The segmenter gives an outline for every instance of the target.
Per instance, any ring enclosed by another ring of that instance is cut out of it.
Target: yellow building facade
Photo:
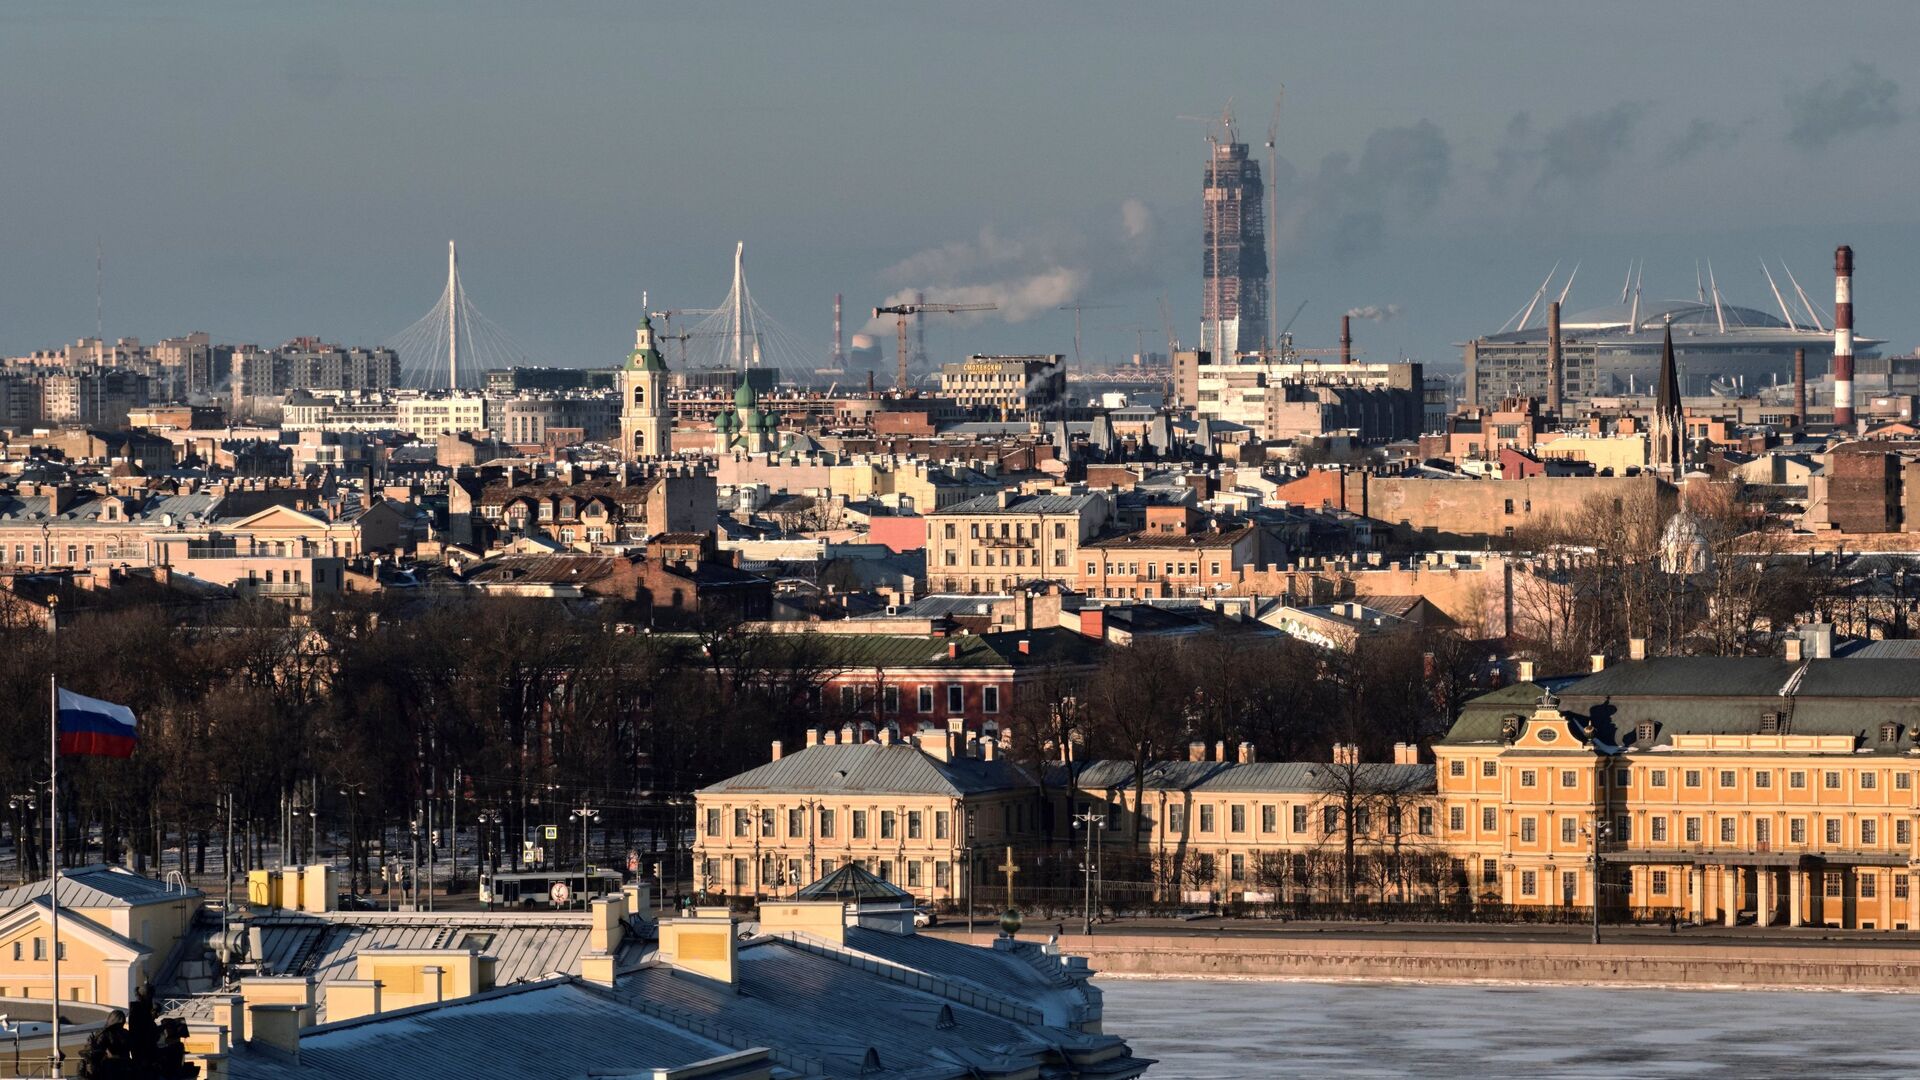
[[[1391,762],[1361,762],[1356,746],[1335,746],[1330,762],[1256,762],[1252,745],[1192,744],[1186,761],[1150,763],[1138,778],[1130,762],[1100,761],[1050,770],[1044,796],[1036,777],[953,733],[931,733],[918,742],[813,747],[699,792],[696,853],[708,889],[732,895],[783,896],[851,861],[927,900],[962,900],[966,879],[995,883],[1002,848],[1057,844],[1067,821],[1088,813],[1104,823],[1097,841],[1109,859],[1125,855],[1161,901],[1241,903],[1409,902],[1489,909],[1600,909],[1610,918],[1891,930],[1920,928],[1920,798],[1920,666],[1908,660],[1745,658],[1640,659],[1616,662],[1581,677],[1523,681],[1469,701],[1426,764],[1415,746],[1397,746]]]
[[[1039,831],[1040,806],[1035,785],[1027,772],[996,756],[998,745],[951,730],[923,732],[912,741],[840,742],[831,731],[821,741],[696,793],[695,873],[702,891],[730,896],[792,896],[801,887],[852,863],[926,901],[952,901],[964,898],[973,859],[987,860],[1004,845],[1022,842]]]
[[[1920,897],[1912,880],[1920,855],[1915,846],[1920,690],[1908,661],[1744,658],[1672,658],[1621,662],[1558,688],[1527,681],[1472,701],[1447,736],[1433,746],[1445,845],[1464,865],[1476,899],[1516,906],[1592,907],[1597,876],[1603,910],[1705,922],[1880,929],[1920,928]]]

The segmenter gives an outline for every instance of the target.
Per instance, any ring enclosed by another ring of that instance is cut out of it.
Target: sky
[[[446,241],[457,239],[469,299],[541,364],[612,365],[624,355],[643,307],[712,308],[726,295],[737,240],[755,301],[819,362],[830,350],[832,294],[845,293],[848,334],[865,329],[872,306],[918,288],[932,300],[995,301],[996,313],[931,320],[927,343],[938,361],[973,352],[1072,352],[1072,304],[1105,305],[1084,311],[1084,355],[1103,360],[1164,346],[1161,299],[1183,343],[1199,338],[1201,186],[1208,124],[1228,104],[1257,154],[1278,109],[1278,322],[1304,303],[1292,332],[1302,348],[1332,345],[1342,311],[1368,311],[1354,331],[1361,355],[1457,366],[1460,340],[1499,329],[1555,266],[1578,269],[1569,308],[1614,302],[1630,261],[1643,259],[1646,296],[1692,296],[1696,261],[1710,260],[1728,302],[1774,307],[1759,261],[1790,265],[1811,298],[1830,308],[1833,247],[1855,247],[1857,328],[1902,353],[1920,343],[1920,253],[1920,80],[1909,72],[1920,25],[1908,0],[1848,3],[1203,3],[789,3],[431,0],[170,3],[13,0],[0,9],[0,354],[47,347],[94,332],[98,251],[105,334],[150,339],[201,329],[224,341],[272,344],[306,333],[353,344],[387,341],[432,308],[444,282]]]

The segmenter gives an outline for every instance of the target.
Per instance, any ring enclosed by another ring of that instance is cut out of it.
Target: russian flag
[[[123,758],[131,756],[137,743],[136,719],[130,708],[59,689],[57,699],[57,724],[60,754],[93,755]]]

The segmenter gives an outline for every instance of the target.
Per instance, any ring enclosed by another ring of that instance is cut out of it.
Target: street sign
[[[533,841],[524,841],[522,845],[522,861],[530,863],[538,860],[538,847]]]
[[[543,838],[549,841],[558,840],[558,825],[547,825],[543,827]]]
[[[569,885],[563,881],[555,881],[550,886],[550,900],[557,905],[568,903],[570,895]]]

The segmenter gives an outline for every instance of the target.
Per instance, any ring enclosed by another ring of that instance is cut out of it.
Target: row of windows
[[[1185,836],[1188,822],[1187,806],[1171,805],[1167,807],[1167,832]],[[1217,809],[1214,805],[1202,804],[1197,807],[1197,834],[1214,834],[1217,830]],[[1341,829],[1342,809],[1337,806],[1323,806],[1320,813],[1322,833],[1330,834]],[[1304,833],[1309,830],[1310,808],[1302,804],[1289,807],[1291,832]],[[1247,833],[1247,806],[1237,804],[1229,806],[1229,833]],[[1428,806],[1416,807],[1415,831],[1421,835],[1431,835],[1434,830],[1434,809]],[[1278,833],[1278,807],[1263,804],[1260,809],[1260,833]],[[1374,824],[1371,808],[1360,806],[1353,808],[1353,828],[1358,833],[1370,833]],[[1399,808],[1390,808],[1385,816],[1387,833],[1396,834],[1402,831],[1402,820]]]
[[[1141,576],[1141,565],[1145,566],[1145,576],[1147,580],[1157,580],[1162,576],[1168,578],[1193,576],[1198,574],[1200,564],[1196,562],[1136,563],[1116,563],[1105,563],[1105,573],[1110,576]],[[1101,576],[1101,564],[1092,561],[1085,563],[1087,576],[1091,578]],[[1222,562],[1212,561],[1207,564],[1209,576],[1218,578],[1222,572]],[[1064,555],[1063,551],[1055,555]]]
[[[1863,847],[1878,846],[1885,834],[1878,819],[1868,818],[1858,821],[1854,839]],[[1585,837],[1584,818],[1568,815],[1558,819],[1561,844],[1575,844]],[[1702,843],[1707,830],[1704,819],[1697,815],[1678,819],[1683,843]],[[1834,816],[1820,821],[1825,845],[1834,846],[1849,842],[1843,820]],[[1671,819],[1658,815],[1647,820],[1649,839],[1653,844],[1670,841]],[[1725,844],[1739,843],[1739,821],[1727,815],[1718,819],[1718,842]],[[1806,845],[1810,819],[1798,817],[1788,820],[1788,844]],[[1762,846],[1772,843],[1773,820],[1759,817],[1752,822],[1752,841]],[[1530,844],[1538,841],[1538,818],[1525,815],[1518,820],[1519,842]],[[1610,842],[1627,843],[1633,839],[1630,817],[1615,817]],[[1904,846],[1912,842],[1912,820],[1900,817],[1894,821],[1893,843]],[[1483,807],[1481,825],[1483,832],[1497,831],[1497,811],[1492,807]],[[1464,808],[1452,807],[1449,816],[1449,831],[1465,831]]]
[[[38,961],[47,959],[47,938],[37,936],[31,939],[32,959]],[[17,961],[23,961],[23,940],[15,940],[12,944],[12,960]],[[66,942],[62,941],[59,945],[59,958],[63,960],[67,958]]]
[[[992,523],[985,525],[984,538],[1041,539],[1043,531],[1042,525],[1036,523],[1030,528],[1024,523],[1000,522],[997,534]],[[1068,538],[1066,522],[1053,522],[1052,527],[1052,537],[1056,540],[1064,540]],[[946,522],[941,529],[943,538],[950,541],[958,539],[958,525]],[[983,539],[983,527],[979,522],[968,525],[969,539]]]
[[[791,808],[786,811],[786,837],[790,839],[807,839],[807,808]],[[878,812],[879,838],[896,840],[902,815],[893,810],[882,810]],[[906,839],[924,839],[927,812],[912,810],[904,813]],[[838,815],[835,808],[818,808],[818,839],[832,839],[836,834]],[[753,812],[747,809],[734,809],[732,836],[747,837],[755,835]],[[759,812],[759,837],[777,838],[778,811],[763,807]],[[868,839],[871,811],[851,810],[851,838]],[[945,840],[950,836],[951,816],[949,810],[932,811],[933,838]],[[722,809],[707,808],[704,833],[711,838],[721,836]]]
[[[1858,870],[1856,874],[1858,899],[1875,900],[1879,893],[1879,874],[1871,870]],[[1821,893],[1825,898],[1840,899],[1844,897],[1844,873],[1828,871],[1821,874]],[[1667,870],[1652,870],[1649,875],[1649,891],[1656,896],[1673,896],[1673,883]],[[1892,897],[1898,900],[1908,900],[1911,894],[1911,874],[1890,871]],[[1534,870],[1523,870],[1520,874],[1520,891],[1523,896],[1538,896],[1538,877]],[[1573,871],[1562,872],[1563,894],[1572,895],[1578,881]]]
[[[1042,566],[1039,552],[1030,552],[1025,549],[1000,549],[997,566]],[[968,566],[996,566],[993,551],[982,552],[978,549],[970,549]],[[1059,549],[1053,552],[1052,566],[1063,568],[1067,566],[1067,550]],[[944,554],[944,565],[958,566],[958,551],[949,548]]]
[[[735,890],[742,892],[762,888],[785,886],[794,887],[807,884],[807,872],[802,860],[795,858],[781,859],[775,856],[763,856],[756,881],[752,862],[747,859],[731,859],[732,883]],[[953,876],[951,862],[933,861],[931,876],[922,860],[899,860],[905,873],[896,873],[894,859],[850,859],[849,861],[887,881],[902,880],[908,888],[923,887],[930,877],[933,888],[951,888]],[[702,870],[708,888],[725,885],[718,876],[720,861],[712,858],[703,861]],[[838,861],[823,857],[819,862],[818,877],[826,877],[839,867]]]
[[[1718,788],[1731,789],[1739,786],[1740,769],[1679,769],[1682,787],[1692,789],[1704,788],[1708,774],[1712,772]],[[1848,770],[1818,770],[1821,788],[1828,790],[1842,790]],[[1858,790],[1876,790],[1880,785],[1880,772],[1876,770],[1851,770]],[[1787,789],[1803,790],[1808,787],[1813,770],[1785,769]],[[1757,789],[1772,789],[1778,770],[1761,768],[1751,771],[1752,786]],[[1561,788],[1577,788],[1586,769],[1563,769],[1558,771],[1558,783]],[[1646,769],[1647,787],[1668,788],[1670,779],[1668,768]],[[1914,775],[1907,771],[1893,771],[1891,784],[1895,790],[1911,790]],[[1519,769],[1518,784],[1525,789],[1539,786],[1539,769]],[[1449,762],[1448,773],[1451,778],[1464,778],[1467,773],[1467,761],[1457,758]],[[1625,789],[1631,786],[1633,772],[1626,768],[1615,769],[1615,785]],[[1481,775],[1490,778],[1498,775],[1497,761],[1489,757],[1481,762]]]
[[[840,689],[840,703],[843,710],[852,711],[866,709],[872,701],[872,686],[842,685]],[[965,687],[961,684],[945,684],[946,709],[951,714],[965,711]],[[989,685],[981,688],[981,710],[986,713],[998,713],[1001,708],[1001,687]],[[917,711],[929,715],[935,711],[936,687],[922,684],[917,690]],[[900,687],[889,685],[882,688],[882,710],[887,713],[901,712]]]

